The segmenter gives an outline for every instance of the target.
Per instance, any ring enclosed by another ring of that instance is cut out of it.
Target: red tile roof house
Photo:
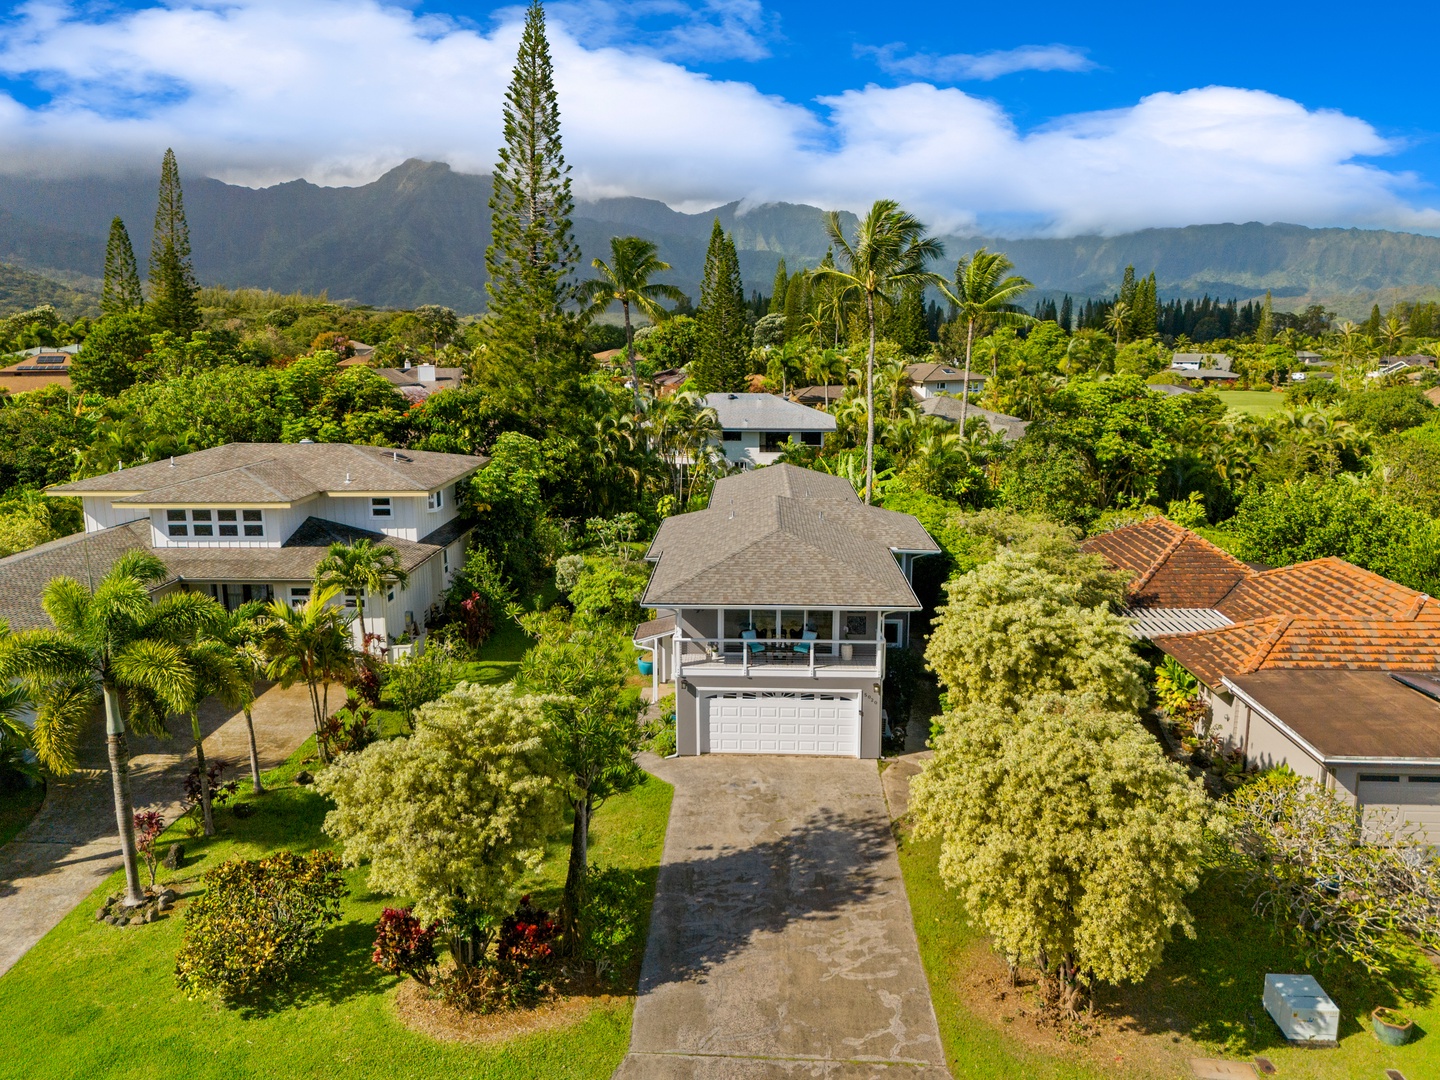
[[[641,601],[658,615],[635,630],[635,645],[652,651],[659,680],[676,682],[678,754],[768,753],[878,758],[883,726],[881,692],[886,666],[886,644],[905,645],[909,613],[921,609],[910,582],[914,560],[940,549],[915,517],[862,504],[847,479],[780,463],[717,479],[707,510],[667,517],[645,556],[656,565]]]
[[[470,525],[457,515],[456,487],[486,463],[481,457],[353,445],[304,443],[294,444],[229,444],[49,488],[47,494],[82,499],[85,531],[0,559],[0,613],[14,630],[49,625],[39,600],[49,579],[62,574],[87,582],[97,581],[125,550],[149,550],[165,564],[170,575],[151,595],[180,590],[202,591],[232,609],[247,601],[279,598],[297,604],[309,597],[313,572],[332,542],[367,538],[396,547],[410,583],[366,600],[366,630],[382,642],[422,628],[426,615],[464,563]]]
[[[1083,548],[1133,576],[1128,589],[1135,632],[1178,661],[1200,681],[1217,733],[1261,768],[1283,763],[1363,806],[1398,805],[1406,817],[1440,837],[1440,619],[1440,604],[1426,595],[1337,558],[1323,558],[1272,570],[1249,566],[1190,531],[1159,516],[1088,539]]]

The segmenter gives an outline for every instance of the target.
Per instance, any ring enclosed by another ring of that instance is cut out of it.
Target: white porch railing
[[[826,671],[872,673],[879,671],[883,641],[869,640],[861,641],[803,640],[791,638],[695,638],[677,635],[675,641],[677,674],[684,675],[688,669],[703,668],[712,671],[717,668],[734,669],[734,673],[747,675],[758,667],[774,673],[813,674]]]

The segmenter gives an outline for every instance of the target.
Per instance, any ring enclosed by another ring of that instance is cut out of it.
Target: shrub
[[[660,699],[658,703],[659,717],[646,722],[643,728],[643,744],[653,753],[662,757],[668,757],[676,751],[676,696],[672,693]]]
[[[376,937],[372,957],[374,963],[392,975],[408,975],[427,988],[432,984],[438,960],[434,945],[435,932],[433,928],[427,928],[407,909],[385,908],[376,926]]]
[[[407,727],[413,729],[415,712],[420,706],[436,700],[454,688],[460,680],[458,667],[441,648],[432,645],[423,653],[398,660],[390,667],[387,687],[392,703],[403,713]]]
[[[158,854],[156,843],[165,826],[162,815],[155,811],[143,811],[134,813],[133,822],[136,835],[136,844],[146,864],[149,875],[151,889],[154,887],[158,863]]]
[[[212,806],[224,805],[238,790],[238,781],[223,781],[223,772],[230,766],[221,759],[213,759],[207,763],[206,781]],[[192,834],[200,829],[198,818],[202,808],[200,775],[198,765],[192,767],[185,779],[182,801],[182,816],[186,817]]]
[[[502,922],[497,943],[497,959],[500,964],[521,967],[550,960],[554,954],[554,943],[558,935],[559,925],[551,919],[549,911],[532,906],[530,895],[524,895],[515,912],[505,918]]]
[[[190,903],[175,970],[177,986],[190,997],[213,997],[228,1002],[255,992],[263,986],[290,978],[314,949],[324,928],[338,921],[340,901],[346,892],[337,856],[331,852],[313,852],[309,857],[286,851],[257,860],[231,860],[202,875],[203,893]]]
[[[586,878],[585,899],[580,911],[580,926],[583,958],[594,965],[597,978],[614,983],[621,982],[640,958],[644,946],[643,923],[649,903],[649,890],[643,876],[637,871],[591,864]]]

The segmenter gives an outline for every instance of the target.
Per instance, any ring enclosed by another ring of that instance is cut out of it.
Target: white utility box
[[[1266,974],[1262,1004],[1289,1041],[1316,1044],[1333,1044],[1338,1043],[1339,1009],[1313,976],[1296,974]]]

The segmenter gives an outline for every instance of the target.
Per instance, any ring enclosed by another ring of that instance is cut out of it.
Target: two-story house
[[[652,651],[660,678],[676,682],[678,753],[688,755],[731,752],[879,757],[882,731],[882,697],[887,644],[907,645],[910,613],[921,608],[910,583],[914,559],[940,550],[916,517],[863,504],[845,479],[784,464],[734,474],[717,481],[707,510],[666,518],[646,555],[656,565],[641,602],[660,616],[637,629],[635,643]]]
[[[715,413],[722,435],[722,447],[727,461],[746,468],[773,463],[783,451],[786,443],[791,441],[819,447],[825,434],[836,430],[836,419],[828,413],[767,393],[716,393],[706,394],[704,405]]]
[[[921,400],[943,394],[962,396],[977,396],[984,391],[987,376],[972,370],[967,379],[962,366],[942,363],[926,362],[906,366],[906,375],[912,385],[912,393]]]
[[[352,445],[302,442],[298,444],[231,444],[53,487],[46,493],[82,499],[85,531],[0,560],[0,612],[14,629],[49,625],[39,603],[46,582],[60,573],[88,582],[98,581],[124,550],[149,550],[163,561],[171,575],[155,594],[179,589],[203,591],[231,609],[247,601],[280,598],[297,605],[309,597],[313,573],[332,543],[366,539],[395,546],[410,582],[365,599],[366,631],[383,641],[423,627],[425,616],[464,563],[468,526],[457,515],[457,486],[486,462],[480,457]]]

